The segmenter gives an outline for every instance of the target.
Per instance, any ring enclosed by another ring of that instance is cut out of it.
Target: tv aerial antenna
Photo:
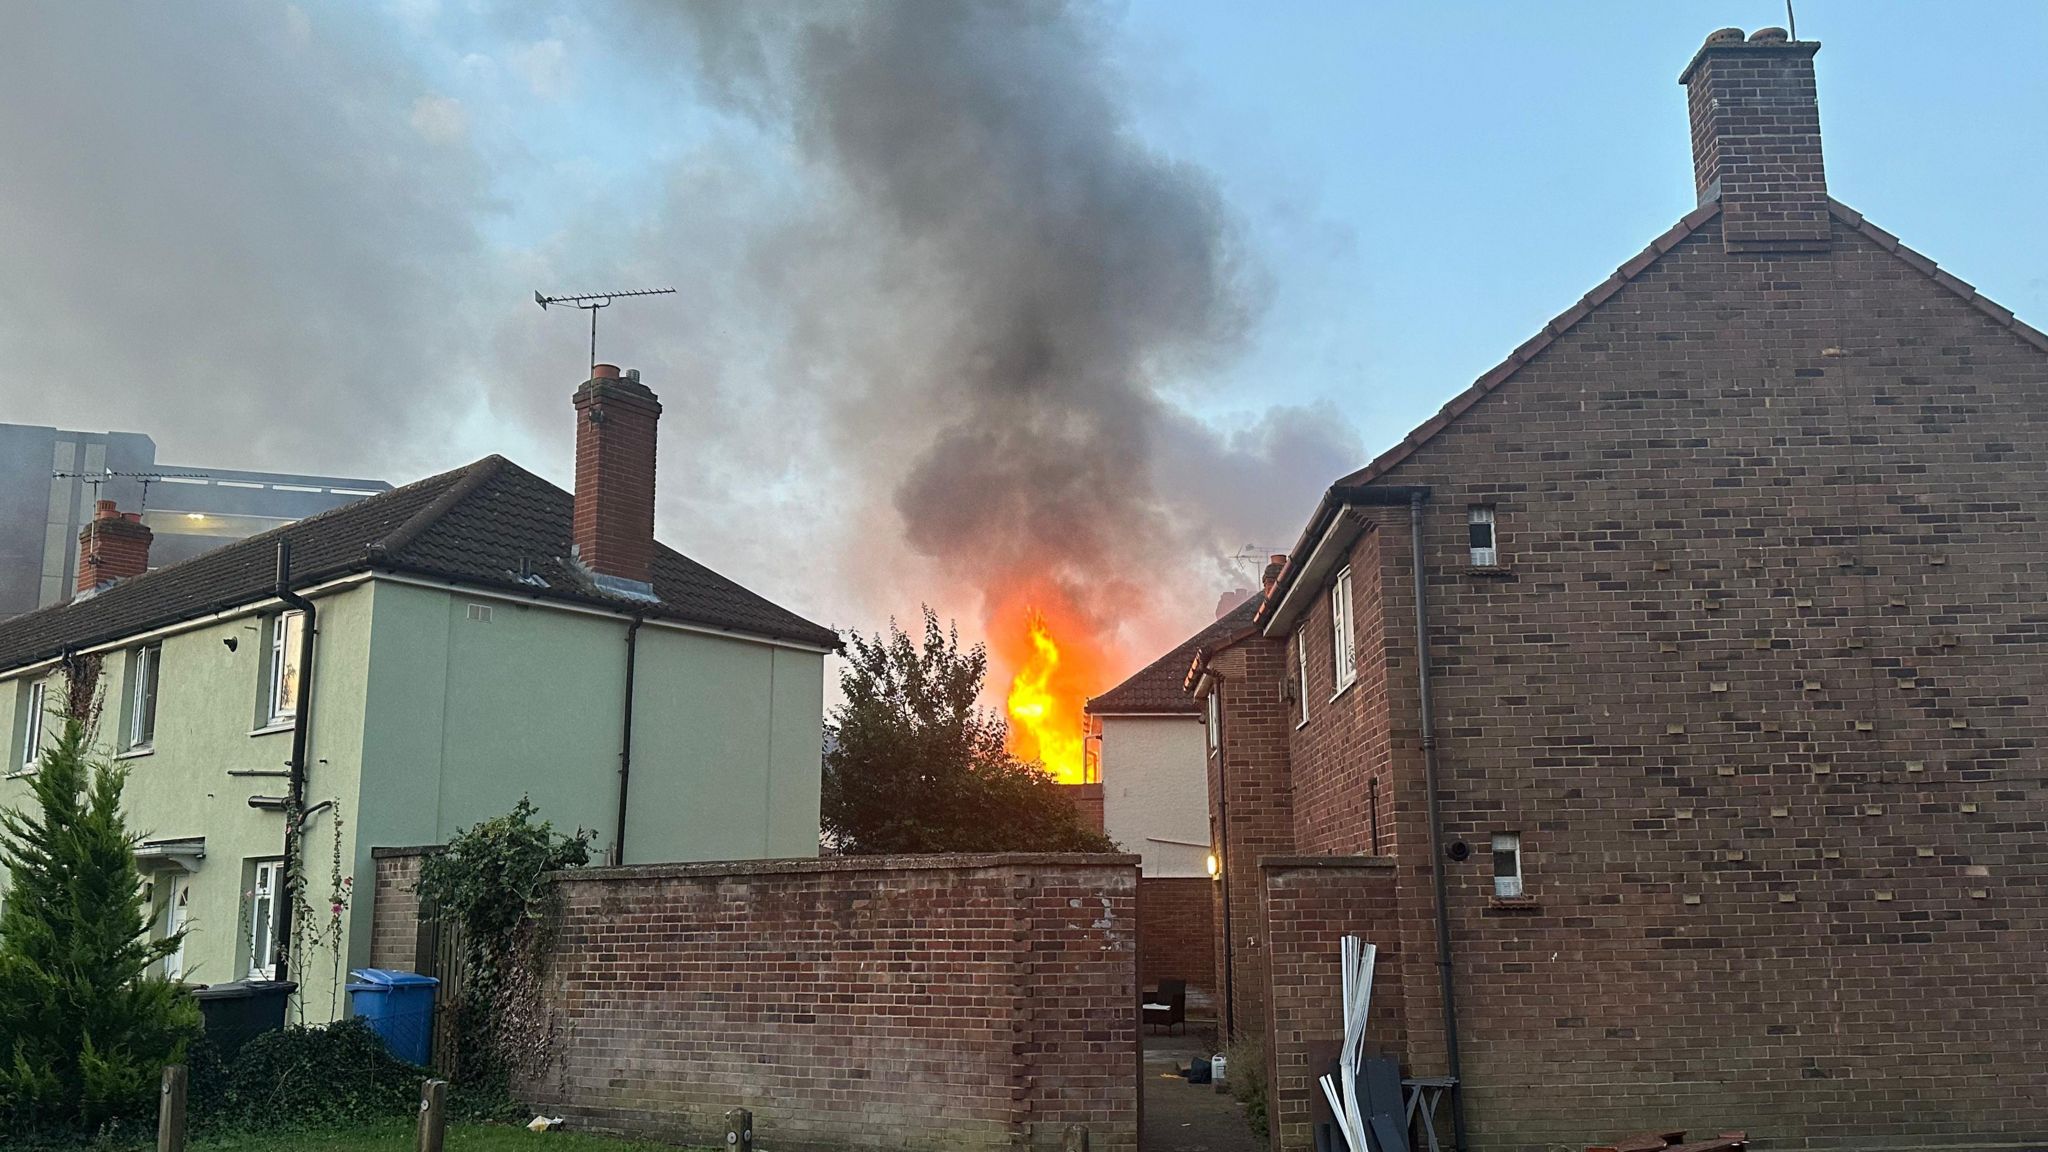
[[[545,310],[554,305],[570,306],[590,313],[590,363],[593,370],[597,362],[597,323],[598,311],[611,305],[615,300],[676,293],[676,288],[665,288],[573,295],[547,296],[538,291],[534,293],[535,302]]]
[[[139,516],[146,512],[150,484],[169,479],[209,479],[208,474],[201,473],[131,472],[102,469],[83,472],[55,471],[51,474],[53,479],[79,479],[91,488],[93,513],[87,517],[88,554],[97,557],[97,508],[102,485],[120,479],[138,480],[141,490],[140,505],[135,513]]]

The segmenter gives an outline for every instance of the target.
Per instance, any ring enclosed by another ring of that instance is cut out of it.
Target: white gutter
[[[379,571],[373,574],[376,580],[460,594],[465,597],[495,600],[558,611],[603,617],[624,622],[632,616],[631,612],[570,603],[558,599],[480,588],[455,581],[440,581],[404,574]],[[667,620],[650,616],[643,618],[646,626],[740,640],[821,655],[830,654],[834,649],[741,631]]]
[[[91,655],[120,650],[142,643],[200,629],[211,625],[284,607],[283,602],[272,595],[266,595],[256,600],[203,616],[192,618],[77,650],[78,655]],[[352,574],[310,588],[301,593],[309,598],[328,595],[363,583],[370,579],[370,572]],[[0,672],[0,683],[56,667],[62,660],[61,656]]]
[[[1370,522],[1358,507],[1347,505],[1340,508],[1298,572],[1289,574],[1288,590],[1279,603],[1275,605],[1263,629],[1266,637],[1280,637],[1287,633],[1320,592],[1322,579],[1339,567],[1350,546]]]

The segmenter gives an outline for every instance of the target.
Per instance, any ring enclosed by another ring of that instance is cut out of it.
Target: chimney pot
[[[594,364],[591,369],[591,379],[595,380],[602,379],[619,379],[620,371],[616,365],[606,364]]]
[[[1784,28],[1761,28],[1745,39],[1740,29],[1726,28],[1710,34],[1679,78],[1686,87],[1699,203],[1720,200],[1722,238],[1727,252],[1814,252],[1828,249],[1831,230],[1813,60],[1819,43],[1791,40]]]
[[[102,499],[97,501],[95,507],[95,519],[102,520],[113,518],[119,515],[117,501],[113,500]]]
[[[641,379],[641,371],[637,368],[625,369],[625,378],[638,383]]]

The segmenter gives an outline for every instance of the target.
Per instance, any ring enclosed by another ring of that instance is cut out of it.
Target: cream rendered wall
[[[1101,764],[1106,832],[1127,851],[1142,855],[1142,874],[1148,877],[1206,876],[1210,835],[1204,728],[1199,715],[1143,716],[1102,716]]]
[[[628,626],[626,619],[379,578],[375,583],[363,765],[364,817],[356,841],[356,871],[369,874],[371,847],[440,844],[458,829],[509,810],[523,793],[559,830],[596,829],[599,860],[613,850]],[[823,654],[648,624],[639,630],[626,862],[630,863],[817,855],[823,703]],[[356,964],[367,962],[368,928],[351,942]]]
[[[249,807],[250,796],[284,796],[282,777],[230,775],[234,772],[283,770],[290,754],[290,728],[258,732],[255,719],[265,699],[268,657],[262,613],[217,622],[163,638],[155,734],[151,750],[138,754],[123,749],[131,646],[103,653],[103,712],[94,744],[127,771],[123,806],[130,827],[146,840],[204,836],[205,856],[191,870],[183,978],[194,983],[218,983],[248,976],[247,894],[252,861],[282,855],[283,814]],[[340,806],[313,815],[306,829],[307,897],[321,909],[315,923],[328,926],[326,903],[339,814],[344,875],[356,853],[356,793],[360,759],[370,591],[360,586],[314,597],[318,612],[307,801],[337,800]],[[335,985],[340,959],[330,946],[307,946],[297,1007],[307,1021],[324,1021],[347,1011]],[[11,751],[20,730],[21,675],[0,679],[0,722]],[[0,805],[16,806],[30,801],[27,780],[0,781]],[[352,933],[351,909],[341,916],[342,940]],[[54,703],[62,687],[54,675],[48,692]]]

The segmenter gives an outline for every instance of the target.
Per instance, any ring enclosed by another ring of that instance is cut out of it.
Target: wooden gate
[[[423,895],[420,900],[414,971],[440,980],[435,992],[431,1063],[436,1072],[452,1080],[457,1075],[459,1056],[459,1015],[465,979],[461,928],[458,924],[442,919],[432,901]]]

